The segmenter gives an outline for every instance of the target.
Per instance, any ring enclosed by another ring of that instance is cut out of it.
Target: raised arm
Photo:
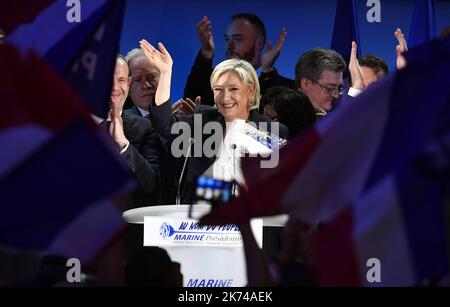
[[[362,71],[357,58],[357,45],[355,41],[352,41],[352,46],[350,59],[349,66],[349,70],[351,78],[352,83],[352,87],[359,90],[363,90],[365,86],[363,75]]]
[[[155,96],[155,103],[150,105],[150,113],[151,121],[163,144],[166,150],[170,151],[170,144],[179,134],[183,133],[182,125],[173,127],[175,123],[179,121],[187,122],[191,127],[193,124],[193,116],[174,116],[170,100],[170,95],[171,77],[173,61],[169,53],[162,43],[158,43],[159,50],[155,49],[147,40],[141,40],[140,45],[149,61],[160,71],[160,77]],[[172,128],[175,128],[173,134],[172,132]]]
[[[156,91],[155,98],[155,102],[158,107],[170,99],[170,94],[171,80],[173,61],[168,51],[160,41],[158,45],[159,50],[155,49],[146,39],[140,41],[140,45],[144,52],[146,56],[153,65],[155,65],[160,72],[160,77],[158,86]]]
[[[201,48],[197,55],[193,64],[184,89],[184,98],[189,98],[193,100],[198,96],[200,96],[202,100],[202,104],[210,105],[214,105],[214,96],[209,83],[211,74],[213,70],[213,60],[215,45],[212,32],[212,22],[205,15],[199,22],[196,27],[196,31],[201,45]]]
[[[201,21],[197,24],[196,29],[200,43],[201,43],[201,52],[204,57],[209,60],[213,58],[215,47],[214,41],[212,33],[212,24],[210,20],[209,20],[207,16],[204,16]]]
[[[269,41],[265,50],[261,58],[261,73],[259,79],[261,91],[262,96],[269,88],[277,86],[281,86],[291,88],[295,88],[294,81],[285,77],[281,76],[278,72],[275,67],[275,63],[284,45],[286,38],[287,33],[284,27],[280,31],[277,42],[274,47],[270,41]]]
[[[261,60],[262,72],[266,73],[272,71],[276,60],[278,57],[284,44],[286,37],[287,33],[284,27],[280,31],[278,39],[276,45],[272,48],[272,43],[269,41],[266,48],[265,52],[262,56]]]
[[[402,29],[397,28],[394,34],[398,42],[398,44],[396,47],[396,54],[397,58],[396,63],[397,69],[401,69],[405,67],[407,63],[406,64],[406,60],[404,57],[404,53],[408,51],[406,40],[401,30]]]

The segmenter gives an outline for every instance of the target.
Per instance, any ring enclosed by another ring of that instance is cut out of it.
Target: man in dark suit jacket
[[[116,143],[120,152],[125,159],[128,165],[135,176],[137,183],[137,189],[128,194],[123,210],[138,207],[154,205],[158,198],[159,190],[159,181],[158,154],[156,144],[158,138],[149,121],[128,112],[121,110],[128,94],[129,87],[131,80],[128,76],[129,75],[128,66],[123,57],[119,56],[117,59],[110,102],[110,109],[108,121],[108,129],[112,137]]]
[[[280,35],[276,44],[273,48],[269,42],[264,54],[261,53],[266,41],[266,33],[264,25],[260,18],[252,14],[237,14],[231,17],[231,22],[225,35],[226,43],[226,57],[245,60],[251,64],[255,70],[261,68],[261,73],[259,79],[262,96],[269,87],[280,86],[291,88],[295,87],[294,81],[278,74],[274,64],[281,50],[285,40],[286,32],[284,28],[280,30]],[[214,97],[210,85],[210,77],[213,70],[213,59],[215,48],[214,42],[211,30],[211,22],[206,16],[197,24],[197,32],[202,46],[194,62],[184,90],[184,97],[194,100],[197,96],[201,97],[202,104],[207,105],[214,105]]]
[[[131,77],[131,82],[129,90],[129,97],[133,105],[125,112],[138,116],[142,120],[146,119],[150,124],[149,105],[154,99],[155,93],[157,89],[159,80],[159,71],[150,62],[145,56],[142,49],[133,49],[127,55],[126,59],[128,64]],[[159,159],[159,166],[161,170],[160,175],[159,195],[158,204],[175,204],[177,174],[174,166],[177,162],[172,156],[169,151],[166,150],[167,146],[163,146],[161,138],[157,138],[155,148],[157,148]]]
[[[108,118],[105,122],[108,126],[108,130],[118,147],[118,149],[126,161],[137,182],[137,188],[133,191],[127,194],[124,205],[121,209],[124,211],[132,208],[155,205],[159,198],[159,157],[157,147],[157,135],[154,131],[150,121],[126,111],[122,110],[124,104],[127,97],[131,81],[128,66],[125,59],[120,54],[117,58],[113,81],[113,85],[110,100],[110,110]],[[124,239],[124,256],[127,260],[143,243],[143,232],[142,225],[135,225],[129,224]]]
[[[157,148],[157,136],[151,124],[148,120],[125,111],[123,111],[122,116],[125,137],[129,140],[130,144],[123,155],[132,172],[135,174],[138,185],[138,188],[129,193],[129,203],[126,209],[138,207],[154,205],[158,202],[159,194],[159,160]]]
[[[175,160],[162,144],[162,140],[157,137],[152,137],[153,150],[157,151],[158,163],[161,170],[159,174],[159,196],[156,200],[153,196],[150,200],[155,204],[175,204],[176,188],[176,182],[177,174],[174,166],[179,162]],[[123,112],[127,118],[132,118],[136,123],[144,121],[147,122],[147,126],[151,126],[150,116],[149,114],[144,118],[138,108],[134,105],[133,107]],[[124,120],[124,125],[126,125],[125,117]],[[152,134],[155,134],[152,127]],[[143,202],[148,202],[146,198]],[[139,198],[139,195],[135,196]]]
[[[136,116],[147,118],[149,118],[150,117],[148,113],[145,117],[141,112],[136,105],[133,104],[130,108],[126,109],[126,112],[132,114]],[[132,104],[132,99],[131,102]]]

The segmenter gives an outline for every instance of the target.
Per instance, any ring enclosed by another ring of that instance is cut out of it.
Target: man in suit
[[[110,100],[110,111],[106,122],[109,132],[117,145],[120,152],[126,161],[137,182],[137,188],[126,195],[124,203],[121,209],[124,211],[132,208],[148,206],[158,204],[160,191],[159,167],[158,138],[149,120],[126,111],[123,111],[124,104],[129,92],[131,81],[131,77],[129,77],[129,69],[125,58],[119,55],[116,61],[116,65],[113,80],[113,85]],[[124,257],[126,261],[143,245],[143,225],[128,224],[127,230],[124,237]]]
[[[370,85],[385,76],[389,72],[387,64],[385,63],[383,59],[373,54],[366,55],[361,57],[357,59],[357,46],[355,42],[352,42],[352,46],[350,60],[348,68],[350,74],[351,82],[351,87],[348,92],[349,96],[355,97],[358,95]]]
[[[158,199],[159,195],[159,175],[157,143],[157,136],[152,127],[151,122],[143,118],[122,110],[129,91],[131,80],[127,63],[122,56],[118,56],[117,58],[110,101],[110,110],[107,123],[109,126],[109,132],[116,143],[120,152],[125,159],[130,169],[134,173],[138,187],[128,195],[125,203],[124,210],[136,207],[154,205]]]
[[[371,84],[379,80],[387,74],[388,74],[389,70],[387,65],[382,58],[376,55],[372,54],[368,54],[358,58],[358,62],[360,66],[364,81],[364,88],[367,88]]]
[[[137,48],[132,50],[127,54],[126,59],[130,72],[131,79],[130,88],[130,95],[132,106],[129,110],[132,113],[138,116],[149,118],[149,103],[154,100],[156,89],[158,85],[160,73],[157,68],[148,61],[140,48]]]
[[[154,101],[157,88],[159,82],[160,72],[146,57],[142,49],[136,48],[127,53],[126,59],[130,70],[131,80],[129,95],[132,107],[126,110],[137,116],[146,118],[150,120],[149,105]],[[167,149],[166,144],[161,144],[162,140],[158,138],[157,143],[159,155],[159,167],[165,171],[160,172],[161,185],[160,183],[160,196],[158,202],[161,204],[175,204],[177,181],[180,173],[176,170],[181,162],[175,159]],[[172,113],[180,115],[187,115],[193,113],[196,106],[200,104],[200,99],[196,99],[195,103],[189,99],[177,101],[172,107]]]
[[[315,48],[306,52],[300,56],[295,68],[295,74],[296,78],[295,83],[299,91],[300,91],[308,97],[314,108],[318,118],[324,117],[328,112],[332,110],[334,103],[344,91],[343,80],[343,71],[345,70],[346,64],[342,56],[335,51],[330,49]]]
[[[157,68],[148,61],[141,48],[135,48],[128,52],[126,59],[130,72],[131,78],[130,95],[125,103],[126,109],[132,113],[139,116],[150,118],[149,113],[149,104],[154,101],[156,91],[159,81],[160,74]],[[193,113],[195,108],[200,104],[200,97],[197,97],[194,101],[189,98],[185,100],[181,99],[172,105],[172,113],[180,115],[188,115]]]

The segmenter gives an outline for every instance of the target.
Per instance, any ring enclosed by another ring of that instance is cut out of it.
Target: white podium
[[[188,218],[189,205],[166,205],[137,208],[123,212],[123,218],[129,223],[144,223],[144,246],[158,246],[166,249],[172,260],[180,263],[185,287],[238,287],[247,285],[245,260],[242,240],[239,230],[235,225],[213,226],[198,226],[198,219],[210,210],[210,205],[194,205],[192,212],[193,219]],[[287,220],[287,216],[278,216],[265,219],[252,219],[251,226],[254,235],[259,246],[262,247],[262,235],[263,225],[272,226],[283,226]]]

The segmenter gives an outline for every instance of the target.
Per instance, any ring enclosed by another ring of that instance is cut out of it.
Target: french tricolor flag
[[[42,0],[31,3],[27,1],[19,0],[11,4],[2,4],[0,8],[5,9],[5,14],[0,16],[0,28],[4,24],[7,31],[6,43],[17,46],[25,54],[31,50],[47,61],[70,85],[78,94],[87,105],[92,113],[102,118],[106,118],[109,107],[108,103],[111,92],[112,78],[119,49],[120,36],[125,8],[125,0],[92,0],[88,1]],[[16,17],[11,17],[6,14],[12,14]]]
[[[4,45],[0,47],[0,94],[2,98],[0,118],[0,201],[2,212],[0,216],[0,244],[16,248],[50,252],[78,258],[82,261],[90,261],[113,239],[120,233],[125,225],[119,209],[109,199],[130,188],[131,176],[128,168],[104,132],[97,129],[86,107],[79,98],[60,76],[46,63],[40,58],[32,53],[23,56],[15,47]]]
[[[117,205],[110,199],[129,189],[131,184],[129,170],[103,131],[96,131],[89,112],[106,118],[116,56],[119,48],[120,34],[124,11],[124,0],[103,0],[85,1],[43,0],[30,1],[19,0],[0,3],[0,27],[7,32],[6,46],[0,46],[2,111],[0,119],[0,201],[2,208],[0,223],[0,244],[25,249],[45,251],[78,258],[83,261],[90,261],[120,234],[125,225]],[[68,19],[69,11],[79,9],[80,19],[75,22]],[[20,49],[20,53],[10,46]]]
[[[287,213],[292,217],[320,226],[313,239],[313,253],[320,284],[336,286],[380,285],[401,286],[418,284],[429,278],[439,278],[448,272],[447,243],[444,213],[444,201],[450,179],[449,161],[450,109],[450,79],[446,77],[450,68],[450,40],[437,42],[409,51],[407,68],[388,76],[374,84],[354,100],[349,101],[335,112],[281,150],[279,166],[273,169],[261,169],[259,161],[243,162],[243,171],[249,191],[225,206],[220,206],[202,219],[204,223],[224,224],[229,223],[242,223],[252,217]],[[374,258],[379,259],[381,266],[381,282],[371,283],[366,276],[369,270],[368,261]]]

